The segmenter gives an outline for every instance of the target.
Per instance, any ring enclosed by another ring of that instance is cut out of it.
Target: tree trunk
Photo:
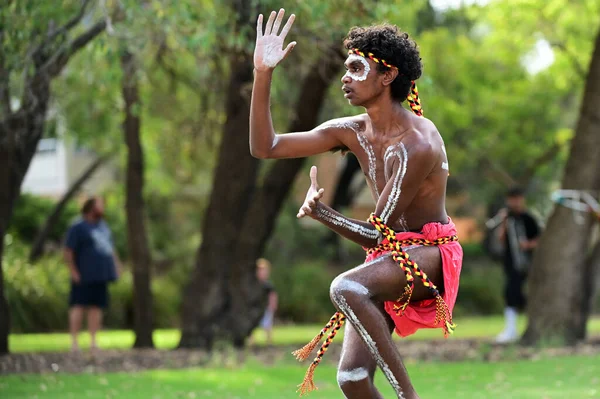
[[[8,304],[4,292],[4,278],[2,260],[3,262],[4,238],[9,226],[9,222],[11,217],[15,201],[19,194],[21,182],[13,172],[16,163],[14,147],[14,136],[4,123],[0,123],[0,185],[3,189],[0,192],[0,355],[8,353],[8,337],[10,330],[10,314]]]
[[[229,291],[232,295],[229,319],[224,325],[233,332],[234,344],[241,345],[256,326],[264,312],[263,291],[255,276],[255,260],[260,257],[271,234],[284,201],[305,161],[305,158],[277,160],[272,166],[264,179],[262,186],[256,191],[238,235],[235,260],[232,266],[232,273],[229,282]],[[314,128],[317,124],[319,114],[329,86],[340,70],[344,59],[337,45],[330,48],[313,66],[301,85],[302,89],[296,104],[296,117],[290,125],[288,131],[306,131]]]
[[[598,279],[600,271],[600,240],[596,242],[593,250],[585,263],[581,281],[582,285],[581,304],[581,315],[576,321],[575,335],[577,340],[584,341],[587,337],[587,323],[593,310],[593,305],[597,290],[598,284]]]
[[[530,298],[528,309],[529,323],[523,338],[525,344],[534,344],[543,341],[559,341],[566,344],[574,344],[581,336],[578,328],[584,319],[582,312],[583,295],[582,282],[590,276],[585,276],[585,266],[590,244],[589,238],[594,219],[590,214],[583,224],[577,224],[573,218],[572,211],[557,204],[550,218],[535,255],[529,280]],[[600,71],[600,30],[597,37],[588,75],[580,115],[561,186],[566,189],[587,190],[598,190],[600,164],[599,166],[597,152],[600,146]]]
[[[40,83],[37,87],[37,95],[35,104],[30,107],[28,112],[21,111],[9,115],[4,119],[0,121],[0,188],[0,240],[4,242],[4,237],[8,229],[12,215],[15,203],[20,194],[20,188],[32,158],[36,151],[38,143],[42,135],[49,96],[49,86]],[[4,293],[4,277],[2,269],[3,251],[3,242],[0,246],[0,355],[8,352],[8,337],[10,329],[10,318],[8,305]]]
[[[45,242],[54,227],[60,218],[65,207],[70,200],[77,194],[80,189],[102,164],[104,164],[108,158],[107,156],[101,156],[91,163],[88,167],[72,185],[66,193],[62,197],[56,205],[37,235],[32,246],[29,257],[29,262],[35,262],[42,255]]]
[[[0,302],[0,356],[9,353],[8,340],[10,329],[10,311],[4,292],[4,284],[3,263],[4,237],[6,233],[5,226],[0,226]],[[3,175],[0,179],[4,177]]]
[[[230,78],[227,90],[225,111],[227,116],[223,129],[217,164],[214,174],[209,204],[205,212],[202,230],[203,239],[196,255],[195,266],[189,283],[184,292],[182,308],[182,335],[178,346],[211,349],[214,339],[214,324],[229,307],[226,282],[231,266],[234,262],[237,232],[245,216],[254,191],[259,162],[250,155],[248,148],[249,112],[253,67],[252,54],[240,51],[229,55]],[[236,3],[237,31],[244,29],[251,33],[255,23],[250,18],[250,0],[240,0]]]
[[[27,51],[29,59],[21,61],[26,64],[32,61],[32,67],[18,75],[24,77],[23,81],[15,85],[22,88],[20,110],[13,112],[10,105],[12,98],[10,91],[11,72],[5,64],[5,55],[0,53],[0,108],[2,112],[0,122],[0,240],[3,241],[11,219],[15,202],[20,194],[20,187],[43,133],[50,95],[50,83],[60,73],[71,57],[104,31],[107,23],[102,19],[73,39],[67,42],[70,29],[77,25],[86,13],[90,1],[84,1],[79,13],[64,25],[53,31],[57,34],[49,34],[33,52]],[[10,328],[9,310],[4,293],[2,258],[4,246],[1,242],[0,247],[0,355],[8,353],[8,336]],[[0,26],[0,40],[4,34],[3,26]],[[56,52],[51,50],[57,48]]]
[[[135,348],[150,348],[154,347],[152,334],[153,330],[153,301],[151,289],[151,258],[147,235],[145,219],[145,203],[143,195],[144,179],[144,156],[140,136],[140,119],[141,105],[139,94],[136,59],[133,54],[125,50],[121,57],[122,76],[122,92],[125,108],[125,116],[123,124],[124,138],[128,149],[126,181],[126,206],[128,241],[128,245],[131,262],[133,266],[133,300],[134,316]]]

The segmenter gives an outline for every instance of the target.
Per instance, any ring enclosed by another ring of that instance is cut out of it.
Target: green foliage
[[[24,193],[20,197],[15,206],[10,232],[17,238],[27,243],[32,243],[39,231],[54,208],[56,203],[52,199]],[[65,207],[58,222],[54,225],[48,239],[57,243],[61,242],[69,226],[79,215],[79,210],[76,202],[70,202]]]
[[[461,274],[459,290],[455,311],[455,316],[459,317],[467,315],[486,315],[501,314],[504,307],[504,298],[503,294],[505,278],[501,266],[494,263],[484,257],[477,257],[475,258],[465,258]]]
[[[274,266],[273,281],[275,288],[279,294],[279,305],[276,317],[300,323],[315,322],[320,322],[328,319],[335,310],[329,298],[329,287],[335,275],[326,269],[325,264],[317,262],[297,263],[290,267],[280,267]]]
[[[60,326],[65,326],[67,318],[68,284],[69,275],[66,267],[59,256],[44,258],[34,265],[27,263],[28,248],[17,241],[13,241],[11,236],[7,235],[5,239],[5,252],[3,260],[4,280],[4,290],[11,314],[11,320],[12,330],[16,332],[50,331]]]
[[[64,331],[67,327],[68,301],[70,286],[68,269],[60,255],[45,256],[33,265],[27,262],[28,248],[8,235],[5,239],[5,252],[3,262],[6,296],[11,312],[12,332],[33,332]],[[177,327],[182,290],[184,282],[183,275],[187,276],[187,268],[173,268],[171,273],[154,278],[152,285],[154,300],[154,308],[155,328]],[[132,276],[130,270],[126,269],[118,281],[110,285],[110,306],[105,318],[106,328],[118,328],[131,327],[133,321],[132,298]]]
[[[28,66],[23,61],[28,59],[28,52],[45,40],[46,32],[52,30],[65,23],[79,10],[81,2],[77,0],[65,0],[61,2],[61,7],[56,7],[54,4],[38,0],[21,0],[17,1],[9,1],[0,8],[0,18],[2,22],[3,40],[1,44],[8,69],[17,71]]]

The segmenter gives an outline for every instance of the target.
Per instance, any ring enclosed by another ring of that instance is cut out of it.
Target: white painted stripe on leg
[[[334,279],[331,285],[331,289],[337,293],[348,292],[352,292],[357,294],[362,295],[368,296],[370,294],[368,289],[363,285],[357,282],[345,277],[344,275],[340,275]]]
[[[367,369],[363,367],[359,367],[351,370],[339,370],[337,374],[337,380],[339,385],[348,382],[354,382],[363,380],[368,378],[369,374]]]
[[[397,395],[397,399],[405,399],[401,388],[398,382],[389,367],[380,354],[375,342],[373,340],[348,304],[344,297],[333,290],[332,294],[332,298],[339,308],[359,334],[367,346],[368,349],[390,383]]]

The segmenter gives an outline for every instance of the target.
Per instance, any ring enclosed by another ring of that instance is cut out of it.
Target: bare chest
[[[379,198],[386,184],[393,178],[393,167],[395,162],[399,162],[399,167],[405,169],[408,156],[406,146],[399,140],[377,140],[369,139],[366,133],[357,131],[355,144],[349,148],[357,158],[376,202]]]

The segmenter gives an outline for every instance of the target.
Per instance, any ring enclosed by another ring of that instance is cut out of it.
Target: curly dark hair
[[[365,53],[371,52],[374,56],[385,60],[387,63],[397,67],[399,71],[399,76],[391,83],[391,94],[393,99],[401,101],[406,100],[411,87],[411,82],[417,79],[421,76],[423,68],[418,48],[415,42],[411,39],[407,33],[400,31],[395,25],[385,24],[366,27],[355,27],[350,30],[344,42],[345,48],[350,50],[356,48]],[[378,72],[383,72],[388,68],[379,62],[378,67]]]

